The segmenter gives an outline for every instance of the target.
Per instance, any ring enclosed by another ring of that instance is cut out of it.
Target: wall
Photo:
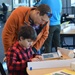
[[[12,0],[0,0],[0,4],[1,6],[3,2],[9,5],[8,10],[11,11],[12,9]]]
[[[62,2],[63,8],[62,13],[75,14],[75,7],[71,7],[71,0],[62,0]],[[0,4],[1,6],[2,2],[4,2],[10,5],[9,10],[12,10],[13,7],[12,2],[14,0],[0,0]]]
[[[4,3],[11,4],[11,0],[0,0],[0,6],[4,1]]]
[[[71,4],[71,0],[62,0],[62,4],[63,8],[62,12],[65,13],[72,14],[72,9]]]

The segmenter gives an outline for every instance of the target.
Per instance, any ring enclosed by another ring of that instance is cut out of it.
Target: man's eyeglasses
[[[52,17],[52,13],[50,12],[48,12],[46,13],[49,18]]]

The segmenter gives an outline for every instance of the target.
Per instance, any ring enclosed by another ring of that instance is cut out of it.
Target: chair
[[[5,69],[4,71],[1,61],[0,63],[0,69],[1,75],[6,75]]]
[[[3,21],[4,17],[4,14],[0,14],[0,21]]]

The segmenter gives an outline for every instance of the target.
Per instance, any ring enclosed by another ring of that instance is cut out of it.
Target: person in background
[[[4,53],[6,56],[9,47],[10,47],[14,44],[18,37],[17,36],[18,30],[19,32],[20,27],[24,25],[24,23],[29,25],[33,27],[36,31],[38,36],[37,35],[37,39],[33,42],[32,46],[35,51],[35,52],[39,50],[41,48],[48,36],[49,30],[49,19],[51,12],[50,7],[49,6],[45,4],[42,4],[37,7],[22,7],[24,6],[16,8],[11,14],[7,20],[4,26],[2,33],[2,39],[4,47]],[[4,60],[6,59],[5,57]]]
[[[5,3],[2,3],[2,7],[3,17],[3,22],[6,22],[6,20],[8,8]]]
[[[32,62],[37,61],[41,61],[42,59],[43,58],[39,55],[37,55],[33,54],[31,44],[32,46],[32,42],[36,40],[37,36],[37,33],[36,32],[32,27],[25,24],[25,25],[21,27],[18,33],[18,41],[17,41],[13,44],[14,45],[10,47],[7,52],[6,56],[7,60],[8,74],[11,75],[28,75],[27,71],[26,70],[27,66],[27,62],[31,62],[32,60]]]
[[[3,13],[7,13],[8,9],[8,8],[5,3],[2,3],[2,9]]]
[[[62,4],[61,0],[41,0],[38,4],[38,5],[43,4],[47,4],[51,9],[52,13],[52,17],[50,19],[50,25],[49,34],[47,39],[44,44],[45,48],[45,51],[43,51],[47,53],[52,52],[52,46],[56,47],[55,48],[56,50],[56,48],[61,46],[60,43],[60,30],[61,16],[62,8]]]

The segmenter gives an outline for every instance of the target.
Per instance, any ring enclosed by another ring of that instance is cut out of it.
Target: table
[[[34,62],[33,64],[30,65],[28,65],[28,69],[27,70],[28,73],[29,73],[29,75],[45,75],[45,74],[48,74],[56,71],[59,71],[59,70],[68,69],[71,70],[70,65],[70,63],[75,61],[75,59],[71,59],[71,60],[66,60],[69,59],[69,57],[68,54],[70,50],[64,48],[58,48],[58,50],[60,50],[63,56],[63,57],[60,59],[60,62],[59,59],[54,59],[53,60],[51,59],[49,63],[48,60],[46,60],[47,62],[42,61],[41,63],[40,62]],[[30,69],[30,67],[33,67],[33,69],[32,70],[29,70]],[[35,68],[34,68],[35,65]],[[62,61],[62,60],[64,60]],[[33,65],[33,64],[35,64]],[[61,65],[63,65],[61,66]],[[65,63],[65,64],[64,63]],[[42,64],[43,64],[43,65]],[[42,65],[42,66],[41,65]],[[52,65],[53,65],[53,66]],[[36,66],[37,66],[37,67]],[[41,66],[41,67],[40,66]],[[40,68],[39,67],[40,67]]]
[[[27,69],[27,71],[29,74],[30,75],[42,75],[46,74],[57,71],[64,69],[70,69],[70,67],[64,67],[60,68],[52,68],[42,69],[30,70]]]
[[[63,31],[60,32],[61,42],[61,46],[64,47],[71,47],[75,48],[75,29],[72,29],[67,32],[63,33]],[[62,42],[65,37],[72,37],[73,39],[73,45],[63,45],[63,42]]]

